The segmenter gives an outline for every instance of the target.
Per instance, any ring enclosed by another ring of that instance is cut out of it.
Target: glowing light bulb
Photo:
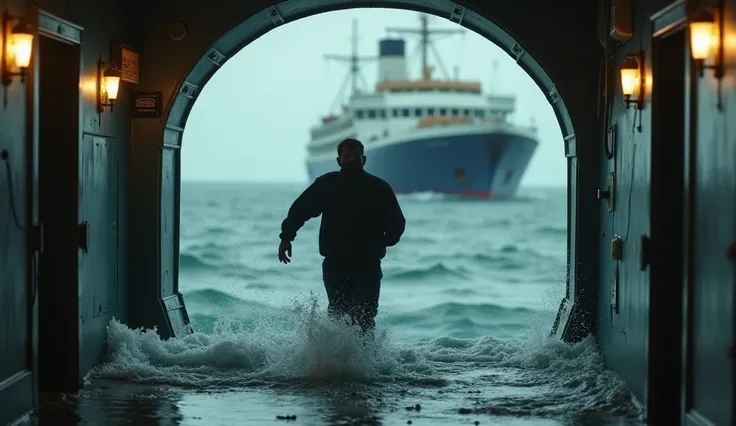
[[[34,36],[32,34],[24,33],[13,33],[9,45],[9,50],[11,51],[11,55],[14,59],[16,67],[21,68],[27,68],[30,63]]]
[[[627,57],[622,65],[620,70],[621,78],[622,91],[625,96],[629,97],[635,94],[636,90],[639,85],[641,76],[640,74],[639,65],[636,59],[632,57]]]
[[[117,99],[122,74],[120,70],[113,64],[112,66],[106,69],[104,73],[103,82],[108,100],[113,101]]]
[[[716,43],[715,24],[711,21],[697,21],[689,23],[690,33],[690,48],[693,59],[698,60],[704,60],[709,57]]]

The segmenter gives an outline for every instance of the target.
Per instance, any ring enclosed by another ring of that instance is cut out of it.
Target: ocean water
[[[592,337],[572,346],[548,338],[565,286],[566,239],[566,189],[522,189],[516,199],[501,201],[464,200],[431,194],[398,196],[408,224],[401,242],[386,255],[375,341],[362,341],[355,329],[328,319],[317,244],[319,218],[311,221],[297,234],[291,265],[280,264],[276,257],[280,222],[304,185],[266,184],[183,183],[182,191],[179,283],[196,333],[179,339],[160,340],[155,330],[133,330],[116,320],[110,323],[107,362],[89,375],[89,388],[74,398],[80,423],[102,418],[153,424],[221,425],[283,422],[308,425],[335,424],[535,424],[634,424],[638,414],[623,383],[606,367]]]

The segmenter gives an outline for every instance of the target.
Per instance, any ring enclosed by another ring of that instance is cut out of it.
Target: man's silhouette
[[[324,258],[322,267],[323,279],[329,302],[328,311],[333,318],[348,314],[354,323],[360,325],[364,332],[374,329],[382,278],[381,261],[386,253],[386,248],[397,244],[405,229],[405,219],[393,190],[387,182],[362,170],[366,161],[363,144],[355,139],[349,138],[342,141],[337,147],[339,171],[326,173],[318,178],[295,200],[282,224],[278,251],[279,261],[289,264],[292,253],[291,243],[295,238],[297,232],[307,220],[322,215],[319,237],[319,252]]]

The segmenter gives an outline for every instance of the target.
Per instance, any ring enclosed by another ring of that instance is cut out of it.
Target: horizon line
[[[266,180],[223,180],[189,179],[181,179],[181,183],[198,184],[280,184],[285,185],[298,184],[302,185],[310,183],[308,180],[294,181]],[[524,184],[519,186],[519,188],[567,188],[568,184],[556,184],[538,183],[536,184],[532,183],[530,184]]]

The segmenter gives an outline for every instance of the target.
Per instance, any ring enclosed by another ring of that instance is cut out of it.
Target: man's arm
[[[387,212],[385,236],[385,243],[386,247],[390,247],[396,245],[399,241],[405,229],[405,218],[399,204],[396,196],[392,188],[387,183]]]
[[[307,220],[318,217],[322,212],[322,180],[318,177],[294,202],[288,212],[287,216],[282,223],[279,238],[283,241],[287,241],[291,242],[295,239],[297,231],[302,227]]]

